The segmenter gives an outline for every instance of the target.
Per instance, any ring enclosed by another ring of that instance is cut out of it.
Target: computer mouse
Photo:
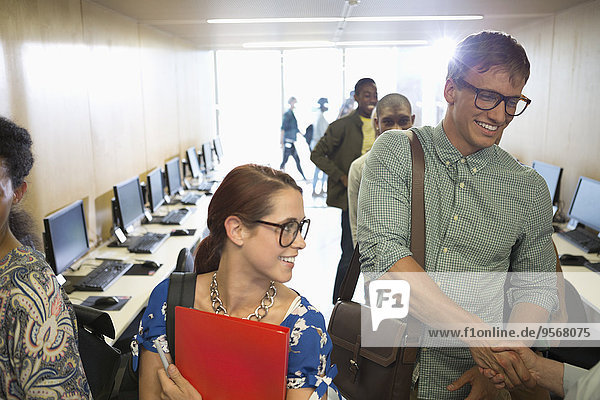
[[[160,267],[156,262],[149,260],[145,261],[141,264],[141,265],[146,268],[153,269],[157,269]]]
[[[561,264],[566,266],[571,265],[584,265],[585,262],[588,261],[585,257],[577,255],[568,254],[564,254],[559,257],[559,259]]]
[[[177,230],[172,230],[171,233],[172,236],[185,236],[190,234],[189,230],[185,229],[175,229]]]
[[[99,297],[99,298],[95,300],[94,305],[97,306],[106,307],[118,304],[119,303],[119,299],[115,296],[106,296],[104,297]]]

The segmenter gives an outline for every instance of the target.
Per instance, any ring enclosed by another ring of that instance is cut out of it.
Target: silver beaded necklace
[[[267,315],[269,310],[274,305],[274,298],[277,294],[277,292],[274,281],[271,281],[269,287],[261,301],[260,305],[256,308],[254,312],[243,318],[249,320],[254,317],[259,321]],[[219,296],[218,285],[216,277],[218,272],[214,272],[210,286],[210,296],[212,304],[212,307],[216,314],[221,314],[229,316],[229,315],[222,301]]]

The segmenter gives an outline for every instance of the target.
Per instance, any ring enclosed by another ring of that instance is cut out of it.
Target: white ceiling
[[[589,0],[362,0],[355,6],[349,6],[346,0],[91,0],[136,20],[194,43],[200,48],[208,49],[229,48],[240,48],[243,43],[273,41],[349,41],[378,40],[422,40],[433,41],[444,36],[459,39],[470,33],[486,29],[510,31],[512,27],[526,24],[536,19],[549,16]],[[207,24],[206,19],[223,18],[315,17],[345,17],[419,15],[465,15],[479,14],[484,16],[483,20],[467,21],[381,22],[283,23],[233,25],[229,24]]]

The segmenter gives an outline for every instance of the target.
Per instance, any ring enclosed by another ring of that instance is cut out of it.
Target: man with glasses
[[[388,272],[507,272],[554,272],[556,261],[552,246],[552,206],[544,180],[530,168],[523,166],[496,144],[513,118],[523,113],[531,101],[521,93],[529,76],[530,65],[523,47],[506,33],[486,31],[471,35],[459,43],[449,65],[443,94],[448,106],[444,119],[437,127],[412,128],[425,153],[425,179],[424,184],[426,252],[423,267],[414,260],[410,251],[412,171],[411,151],[408,139],[401,131],[389,132],[378,139],[366,160],[359,194],[358,237],[363,272],[367,280],[377,279]],[[413,379],[415,397],[426,399],[463,399],[469,395],[469,387],[448,386],[467,371],[474,396],[486,384],[476,366],[492,369],[504,375],[511,384],[520,385],[519,372],[523,364],[506,353],[493,352],[488,345],[480,348],[462,338],[464,347],[433,347],[420,349]],[[420,273],[406,278],[410,285],[410,312],[427,325],[440,327],[445,323],[455,323],[466,326],[482,323],[501,323],[504,298],[504,281],[498,280],[475,293],[465,284],[445,284]],[[514,281],[508,297],[512,310],[510,321],[547,321],[549,313],[557,307],[556,281],[551,278],[535,282],[536,292],[527,291],[531,281]]]

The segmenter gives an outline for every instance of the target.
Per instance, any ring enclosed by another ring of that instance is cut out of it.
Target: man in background
[[[397,93],[392,93],[385,96],[379,100],[375,108],[373,117],[372,117],[376,138],[383,133],[390,130],[406,130],[412,127],[415,119],[410,102],[405,96]],[[368,153],[367,152],[355,160],[350,167],[348,177],[348,207],[353,244],[356,245],[357,214],[358,200],[358,196],[363,169]]]
[[[316,145],[323,136],[329,124],[325,118],[324,113],[329,110],[327,106],[328,102],[328,98],[321,98],[318,100],[319,108],[318,115],[313,127],[313,136],[310,145],[311,152],[315,147]],[[327,175],[316,166],[313,179],[313,196],[324,195],[325,193],[325,183],[327,179]],[[321,181],[321,189],[320,193],[316,193],[316,185],[319,180]],[[319,179],[319,175],[322,177]]]
[[[372,78],[362,78],[355,85],[355,99],[358,103],[358,108],[347,116],[332,122],[327,129],[324,135],[312,151],[311,158],[315,165],[328,175],[327,196],[326,202],[328,206],[340,208],[342,233],[341,242],[342,254],[338,266],[333,293],[333,304],[337,301],[340,287],[352,256],[353,248],[349,219],[347,190],[348,182],[348,173],[350,165],[354,160],[370,149],[375,139],[375,132],[370,119],[372,111],[377,102],[377,87]]]
[[[295,146],[296,136],[299,131],[296,118],[293,111],[297,102],[296,97],[292,97],[288,100],[289,108],[283,115],[281,130],[280,144],[283,149],[283,159],[279,169],[283,171],[290,155],[294,158],[298,170],[305,181],[306,179],[301,167],[300,160]]]

